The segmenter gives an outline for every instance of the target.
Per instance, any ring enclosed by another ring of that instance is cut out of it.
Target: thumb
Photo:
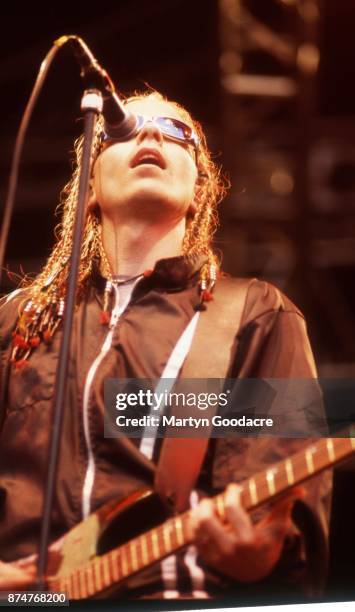
[[[270,511],[266,516],[259,524],[260,530],[267,529],[273,532],[273,535],[283,539],[287,532],[292,526],[291,517],[293,506],[296,501],[305,497],[305,492],[304,488],[299,486],[294,488],[287,494],[274,503]]]
[[[286,516],[291,513],[295,502],[300,499],[304,498],[306,493],[304,487],[298,486],[292,489],[286,494],[274,503],[268,516],[279,520],[282,516]]]

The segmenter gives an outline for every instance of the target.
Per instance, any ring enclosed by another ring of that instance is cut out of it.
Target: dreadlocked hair
[[[61,220],[55,231],[56,242],[48,259],[40,273],[31,281],[26,280],[23,284],[26,288],[26,298],[20,305],[17,326],[13,335],[13,348],[11,359],[17,368],[25,364],[30,353],[42,341],[49,343],[60,323],[65,309],[65,299],[76,207],[78,195],[83,145],[83,135],[74,144],[75,159],[72,177],[62,191],[56,213],[61,215]],[[194,129],[199,138],[197,165],[198,174],[194,213],[188,216],[182,247],[182,254],[192,256],[205,255],[206,263],[201,270],[200,279],[201,307],[210,298],[219,265],[219,259],[212,247],[212,238],[218,224],[217,205],[225,193],[227,184],[218,167],[212,159],[200,124],[177,102],[172,102],[153,89],[142,93],[136,92],[125,100],[126,104],[136,100],[151,98],[166,102],[177,110],[182,119]],[[77,305],[85,295],[90,285],[89,281],[94,265],[98,265],[101,272],[107,279],[112,280],[111,269],[102,243],[100,214],[97,207],[87,209],[80,258],[76,300]],[[92,153],[92,167],[100,152],[104,122],[101,115],[95,124]]]

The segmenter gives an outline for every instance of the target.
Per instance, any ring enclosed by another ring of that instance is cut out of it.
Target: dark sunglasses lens
[[[164,117],[160,117],[155,120],[164,134],[183,141],[190,140],[192,136],[192,129],[187,125],[179,121],[172,118]]]
[[[192,128],[183,122],[173,118],[165,117],[155,117],[151,119],[148,119],[140,115],[136,115],[137,121],[136,134],[142,129],[146,122],[153,121],[158,126],[162,133],[171,138],[192,144],[196,147],[197,141]],[[124,140],[111,137],[104,132],[101,137],[103,142],[107,141]]]

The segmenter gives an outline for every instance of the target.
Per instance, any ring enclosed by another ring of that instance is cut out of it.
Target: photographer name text
[[[215,415],[210,418],[203,417],[199,418],[190,416],[188,417],[180,417],[164,415],[160,416],[154,415],[146,415],[139,417],[128,417],[124,415],[119,415],[116,419],[116,424],[118,427],[129,428],[143,427],[148,428],[157,428],[161,426],[168,427],[186,427],[196,429],[204,427],[238,427],[245,428],[273,427],[274,423],[272,418],[251,418],[244,415],[238,418],[230,417],[223,417],[220,415]]]

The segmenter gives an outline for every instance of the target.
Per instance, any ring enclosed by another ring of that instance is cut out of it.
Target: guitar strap
[[[201,312],[190,350],[181,370],[179,378],[188,379],[225,379],[230,369],[230,364],[242,318],[248,289],[254,279],[243,279],[223,278],[218,281],[213,294],[215,298],[207,303],[207,309]],[[168,427],[162,445],[155,481],[155,488],[161,497],[179,513],[189,506],[189,496],[196,483],[207,450],[209,439],[209,433],[208,428],[204,428],[205,437],[177,437],[176,427]],[[178,418],[182,416],[181,407],[175,405],[170,413]],[[218,406],[203,413],[211,419]],[[191,416],[191,407],[188,412]]]

